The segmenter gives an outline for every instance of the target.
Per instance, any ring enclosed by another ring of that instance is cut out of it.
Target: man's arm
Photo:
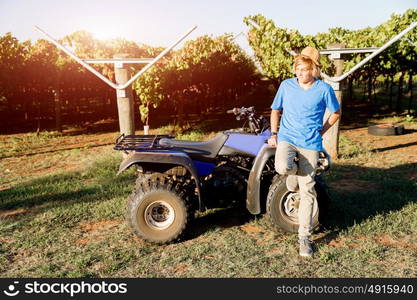
[[[270,129],[272,133],[272,134],[268,141],[268,144],[272,146],[276,147],[277,143],[277,138],[278,124],[281,113],[281,110],[273,110],[271,111],[270,122]]]
[[[323,126],[323,128],[320,133],[323,136],[328,130],[329,129],[335,124],[340,117],[341,113],[341,112],[340,108],[339,110],[331,114]],[[272,116],[271,114],[271,118],[272,120]]]

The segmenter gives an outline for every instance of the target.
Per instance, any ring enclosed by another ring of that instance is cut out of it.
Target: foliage
[[[7,103],[7,99],[11,98],[15,99],[17,95],[22,89],[24,84],[21,81],[21,77],[24,71],[25,60],[28,54],[30,45],[30,42],[21,43],[10,33],[6,33],[5,35],[0,37],[0,103]]]
[[[253,62],[247,57],[239,46],[232,42],[230,34],[213,38],[206,36],[202,36],[185,44],[183,48],[173,52],[171,56],[165,59],[154,68],[143,74],[134,84],[134,88],[140,99],[140,109],[142,121],[148,123],[149,107],[157,108],[165,100],[175,103],[179,114],[186,101],[201,103],[200,112],[204,109],[203,105],[208,103],[213,96],[217,95],[218,100],[227,97],[226,93],[231,90],[237,92],[255,78],[255,68]]]
[[[159,115],[167,114],[177,116],[179,124],[184,113],[201,114],[212,110],[240,105],[239,100],[250,96],[260,79],[253,62],[233,40],[229,33],[218,37],[202,36],[186,43],[181,49],[173,51],[133,83],[142,123],[149,124],[149,115],[157,110]],[[64,117],[79,121],[88,119],[101,112],[100,102],[112,107],[115,117],[117,113],[114,91],[97,78],[51,44],[45,40],[19,42],[10,32],[0,37],[0,120],[14,120],[20,126],[28,121],[55,120],[56,106],[54,99],[54,91],[60,91]],[[249,27],[249,41],[264,75],[277,83],[293,75],[291,66],[294,59],[288,50],[300,51],[305,45],[323,49],[334,43],[344,43],[347,48],[368,47],[379,47],[396,34],[417,20],[417,10],[410,9],[402,14],[394,14],[384,23],[375,27],[352,30],[336,27],[315,35],[302,35],[299,31],[276,27],[275,23],[261,15],[249,16],[243,20]],[[417,49],[412,43],[417,44],[417,37],[414,30],[349,77],[349,83],[368,84],[368,95],[377,81],[389,82],[392,87],[397,81],[401,88],[408,77],[410,87],[417,67]],[[123,53],[130,57],[155,57],[163,48],[139,44],[124,39],[98,40],[86,31],[78,31],[64,37],[59,41],[83,58],[110,58],[117,54]],[[355,65],[368,54],[345,55],[345,72]],[[95,68],[114,82],[114,67],[110,64],[95,64]],[[322,55],[321,63],[326,74],[334,74],[334,69],[330,60]],[[398,88],[397,109],[404,89]],[[131,66],[133,72],[138,71],[141,66]],[[95,105],[85,102],[93,97]],[[413,109],[410,100],[409,111]],[[253,21],[260,25],[254,27]]]
[[[332,43],[344,43],[347,48],[379,47],[386,43],[389,39],[417,20],[417,10],[409,9],[402,15],[394,14],[384,23],[374,28],[369,27],[358,30],[348,30],[341,28],[332,28],[326,33],[319,33],[315,36],[307,35],[303,36],[296,30],[292,30],[277,27],[274,22],[261,15],[249,16],[243,20],[249,27],[249,42],[255,53],[256,58],[260,62],[266,76],[280,81],[293,76],[291,69],[293,59],[290,50],[298,52],[307,45],[321,49],[325,49]],[[353,75],[357,78],[367,75],[371,69],[373,74],[387,74],[403,71],[416,70],[417,53],[415,48],[404,38],[370,61],[371,68],[362,68]],[[364,54],[345,56],[345,71],[350,69],[364,58]],[[327,58],[321,57],[324,73],[332,74],[331,64]],[[254,21],[258,26],[253,25]],[[406,38],[410,38],[410,33]]]
[[[62,112],[67,119],[70,117],[77,122],[84,121],[87,115],[85,111],[99,108],[98,114],[103,113],[101,107],[97,105],[88,108],[89,103],[83,102],[88,98],[94,97],[95,101],[110,102],[115,103],[115,92],[101,81],[49,42],[43,39],[39,39],[33,45],[30,41],[20,42],[10,33],[0,37],[0,119],[9,122],[2,122],[0,126],[5,128],[17,123],[21,128],[26,122],[28,127],[32,121],[37,120],[38,124],[43,120],[54,119],[55,113],[54,92],[61,91],[61,106],[67,108]],[[97,40],[89,33],[85,31],[77,31],[65,37],[59,41],[81,58],[110,58],[119,53],[125,53],[130,57],[149,57],[160,49],[136,43],[122,39],[117,39],[106,41]],[[112,80],[114,80],[114,74],[113,65],[93,65],[96,69]],[[117,112],[116,106],[112,109]]]
[[[198,109],[203,110],[213,106],[222,105],[226,99],[232,99],[245,92],[245,87],[250,88],[251,82],[255,77],[255,68],[253,63],[231,39],[230,34],[215,38],[204,36],[188,42],[183,48],[170,53],[156,65],[143,74],[132,86],[139,98],[139,110],[143,123],[149,124],[148,116],[150,111],[158,107],[165,99],[173,112],[181,115],[184,107],[196,106],[195,102],[201,104]],[[114,91],[77,63],[46,40],[41,39],[32,44],[28,42],[21,43],[9,33],[0,38],[0,112],[23,120],[49,118],[54,117],[54,92],[60,90],[63,103],[75,102],[76,108],[65,113],[72,114],[80,111],[82,104],[77,101],[94,94],[103,101],[110,96],[115,99]],[[118,54],[123,54],[129,57],[154,57],[161,52],[162,48],[139,44],[119,38],[105,41],[94,39],[91,33],[84,31],[77,31],[63,38],[59,41],[81,58],[111,58]],[[114,81],[114,68],[112,64],[97,64],[93,67]],[[131,65],[132,72],[137,72],[141,66]]]

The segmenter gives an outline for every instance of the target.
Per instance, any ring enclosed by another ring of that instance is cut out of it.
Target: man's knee
[[[279,175],[295,175],[297,172],[297,168],[295,164],[294,164],[291,166],[288,165],[287,162],[282,162],[276,161],[275,164],[275,169]]]
[[[296,156],[297,158],[297,153],[296,151],[289,143],[285,142],[279,142],[277,148],[277,150],[275,156],[275,169],[279,174],[284,175],[294,175],[297,173],[298,167],[295,161]]]

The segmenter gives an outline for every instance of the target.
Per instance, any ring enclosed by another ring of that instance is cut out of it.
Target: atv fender
[[[196,184],[200,210],[203,208],[201,196],[201,192],[199,179],[198,175],[197,170],[191,158],[186,154],[182,152],[174,152],[133,152],[128,155],[122,162],[119,167],[118,175],[133,165],[139,165],[137,166],[146,165],[146,170],[151,170],[160,171],[159,167],[163,164],[177,165],[185,167],[190,173]]]
[[[264,144],[256,157],[248,178],[247,191],[246,207],[251,214],[256,215],[261,213],[260,194],[260,186],[261,176],[266,163],[270,157],[275,156],[276,148],[266,144]]]

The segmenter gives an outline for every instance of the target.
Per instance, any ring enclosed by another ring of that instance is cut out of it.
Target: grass
[[[3,145],[0,148],[0,158],[6,157],[6,156],[19,154],[24,151],[30,150],[34,147],[48,146],[48,143],[61,137],[62,139],[62,135],[57,132],[51,132],[45,131],[47,132],[41,132],[37,136],[36,133],[29,133],[24,135],[16,136],[11,135],[6,137],[3,141]]]
[[[406,175],[416,171],[416,163],[407,163],[384,152],[373,151],[372,145],[358,142],[342,134],[340,142],[341,156],[326,178],[331,190],[333,204],[330,216],[324,230],[314,235],[318,250],[313,259],[308,260],[298,257],[296,235],[274,231],[268,220],[262,216],[251,216],[239,209],[220,209],[198,214],[184,240],[174,244],[159,246],[146,243],[134,236],[124,221],[125,202],[133,187],[134,174],[131,170],[116,177],[117,169],[121,159],[118,152],[110,151],[88,155],[88,164],[82,162],[82,168],[55,172],[18,180],[8,188],[0,192],[0,267],[0,277],[417,277],[417,243],[415,239],[417,232],[417,181]],[[194,139],[207,138],[207,132],[190,130],[180,137]],[[70,159],[78,159],[90,150],[80,147],[77,153],[70,150],[66,152]],[[50,142],[57,137],[41,137],[39,143],[46,138]],[[6,155],[20,154],[18,148]]]

